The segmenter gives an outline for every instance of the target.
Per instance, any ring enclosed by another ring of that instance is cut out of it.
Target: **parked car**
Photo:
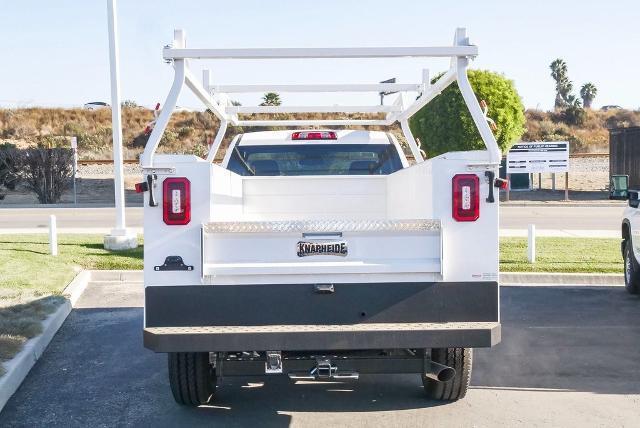
[[[103,102],[89,102],[85,104],[84,104],[83,108],[89,110],[97,110],[105,108],[109,108],[111,106],[107,103]]]
[[[631,294],[640,294],[640,264],[638,261],[640,258],[640,202],[638,190],[627,190],[628,200],[628,206],[624,209],[622,224],[622,239],[621,248],[624,261],[624,277],[626,290]]]
[[[617,105],[604,105],[606,106],[602,106],[601,109],[603,111],[617,110],[621,110],[622,108],[621,106]]]

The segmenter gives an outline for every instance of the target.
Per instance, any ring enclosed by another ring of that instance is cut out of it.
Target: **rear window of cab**
[[[391,144],[317,144],[260,145],[249,145],[235,146],[229,160],[228,169],[242,176],[290,176],[313,175],[388,175],[402,168],[402,163],[395,146]]]

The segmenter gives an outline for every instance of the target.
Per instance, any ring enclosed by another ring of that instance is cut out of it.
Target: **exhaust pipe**
[[[428,361],[426,366],[426,370],[425,374],[427,378],[437,381],[442,382],[449,382],[455,377],[456,373],[455,369],[451,367],[443,365],[439,363],[432,361]]]

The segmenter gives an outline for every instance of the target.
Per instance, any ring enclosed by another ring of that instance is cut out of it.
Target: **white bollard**
[[[57,256],[58,254],[57,236],[56,215],[50,215],[49,220],[49,242],[50,254],[53,256]]]
[[[536,246],[535,225],[533,224],[528,224],[528,236],[527,255],[529,263],[535,263],[536,257]]]

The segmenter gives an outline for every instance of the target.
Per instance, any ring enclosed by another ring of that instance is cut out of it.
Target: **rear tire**
[[[624,246],[624,269],[625,287],[628,292],[635,295],[640,293],[640,267],[634,255],[631,239],[626,239]]]
[[[171,391],[176,402],[182,405],[197,406],[203,404],[207,404],[211,399],[215,390],[216,382],[216,378],[215,369],[209,364],[209,353],[168,353],[168,368]]]
[[[454,368],[457,373],[452,380],[448,382],[441,382],[422,376],[422,380],[425,391],[427,395],[430,399],[447,401],[454,401],[464,398],[470,383],[472,367],[472,348],[437,348],[431,350],[431,360],[438,363]]]

